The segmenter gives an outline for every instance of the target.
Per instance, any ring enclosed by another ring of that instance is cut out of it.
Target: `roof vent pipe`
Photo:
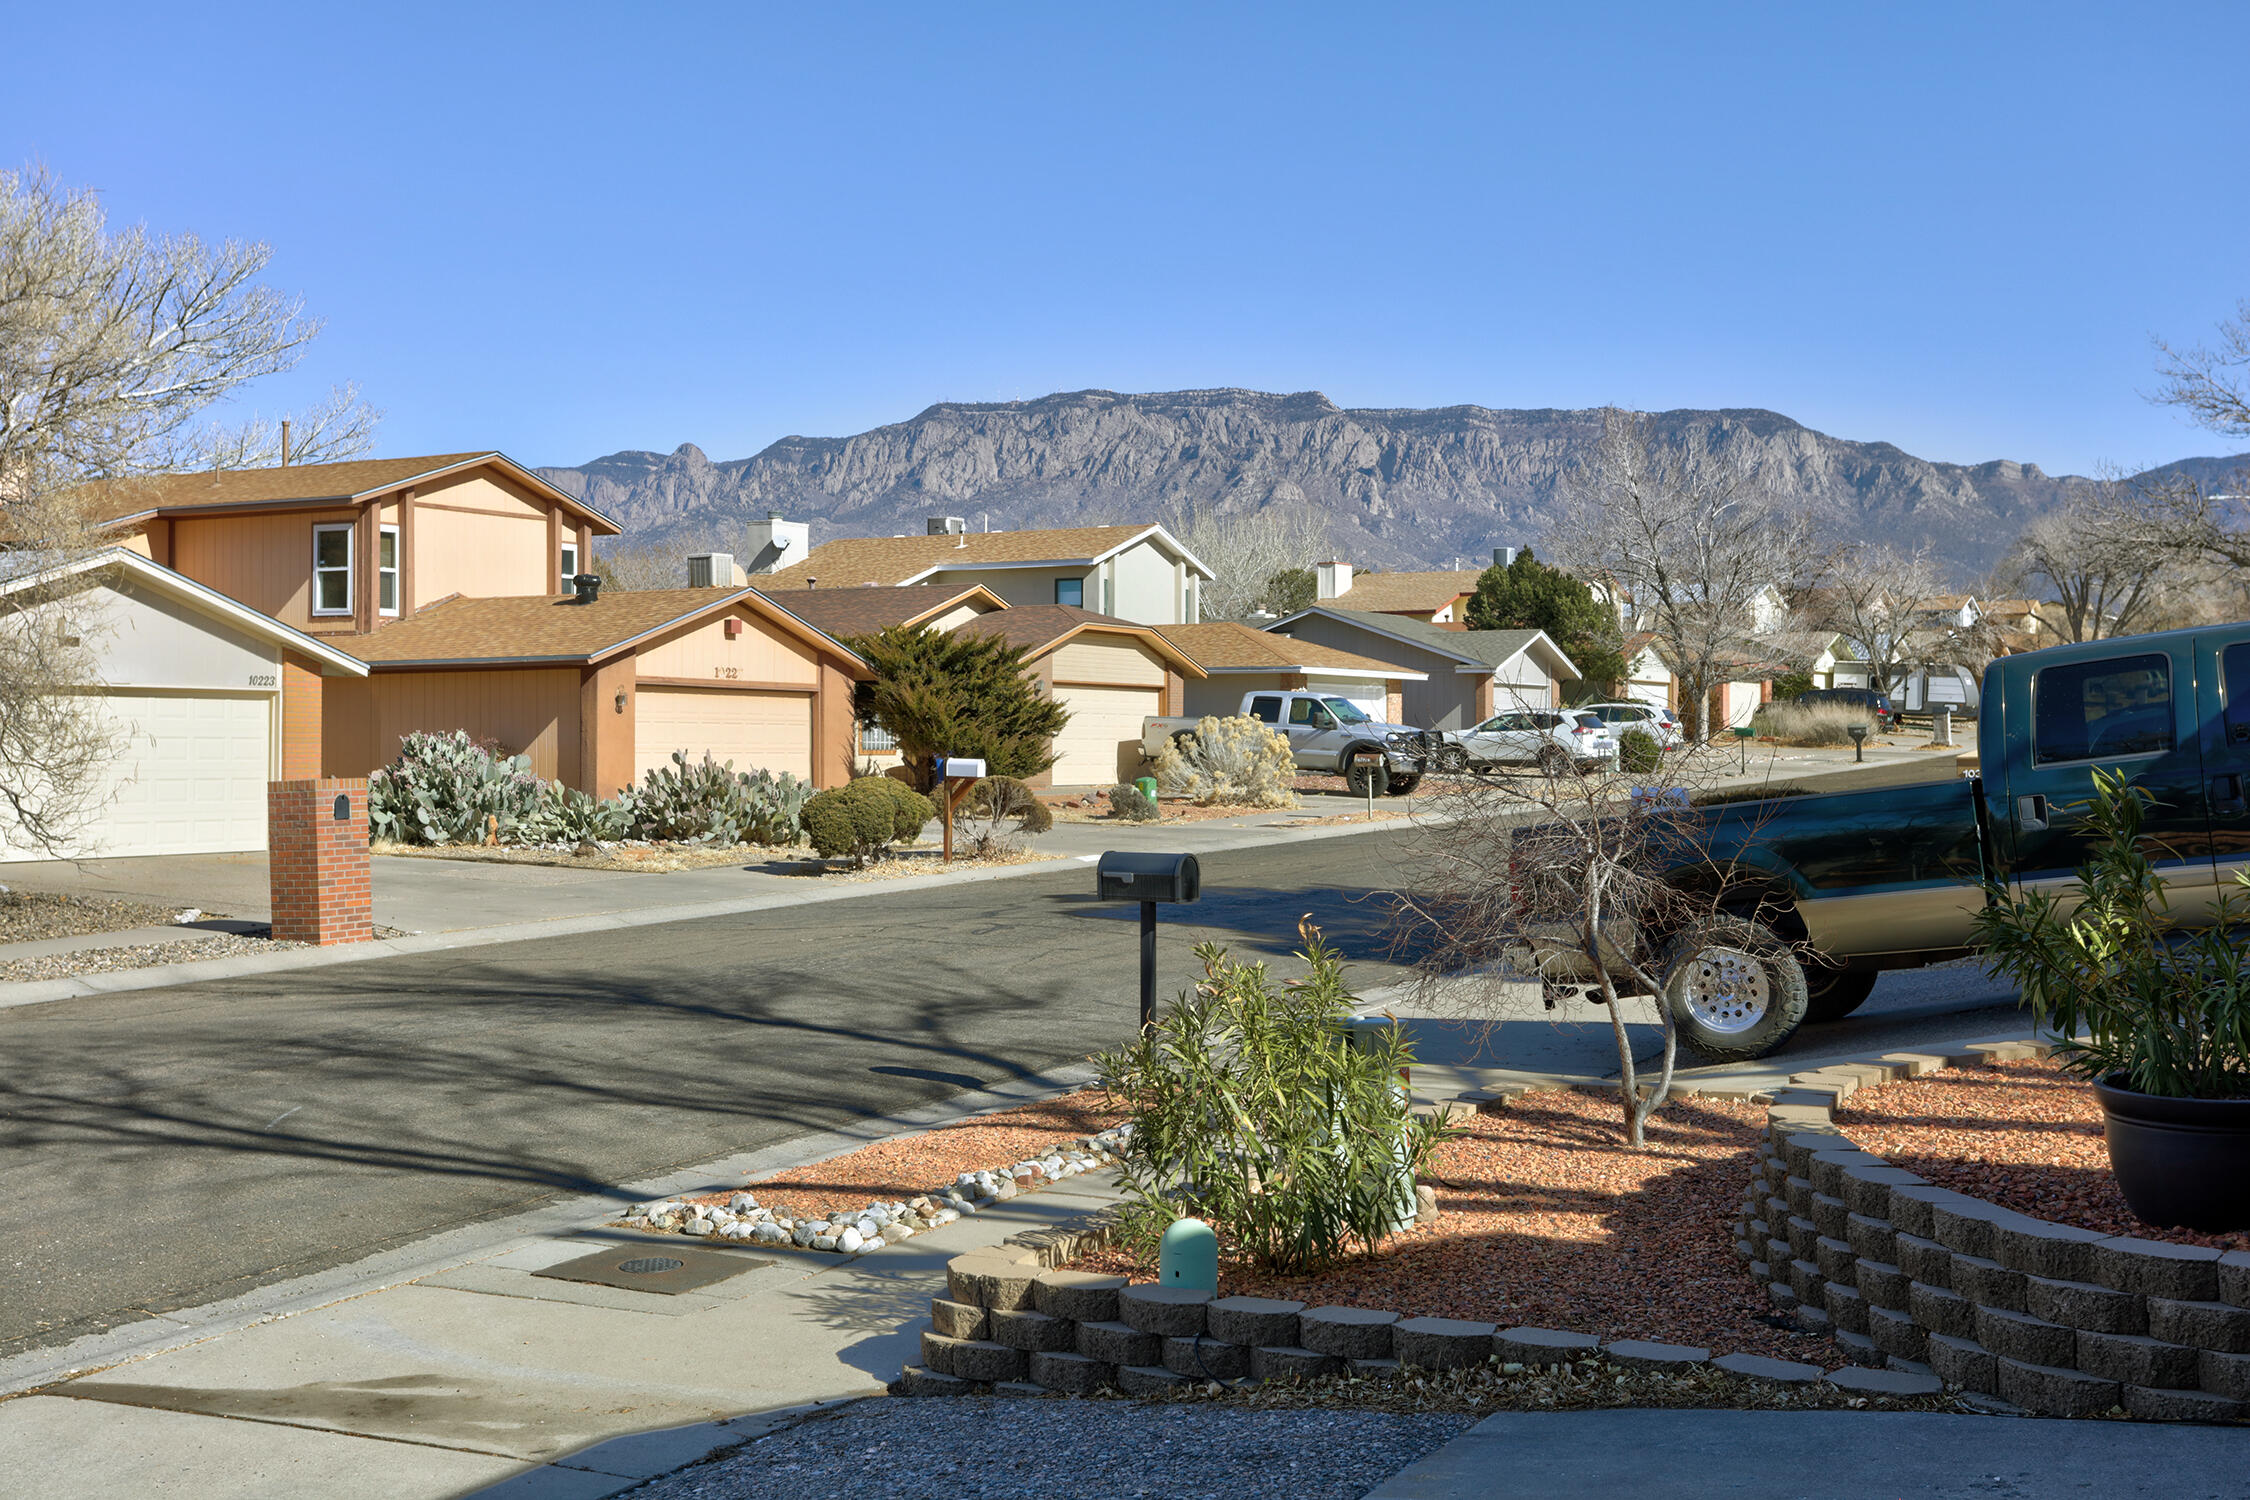
[[[597,602],[602,580],[598,574],[588,573],[580,573],[573,576],[572,582],[575,593],[575,602],[580,605],[589,605]]]
[[[280,466],[288,467],[290,456],[291,422],[287,419],[283,419],[280,424]]]

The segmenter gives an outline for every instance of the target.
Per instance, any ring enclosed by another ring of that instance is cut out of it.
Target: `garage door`
[[[1070,711],[1071,719],[1052,744],[1058,758],[1050,774],[1055,786],[1109,786],[1138,769],[1144,720],[1162,712],[1162,688],[1069,686],[1056,689],[1056,698]]]
[[[636,782],[651,768],[668,765],[673,751],[684,750],[692,762],[707,752],[720,762],[731,762],[738,772],[763,769],[809,779],[812,773],[812,695],[648,686],[640,689],[636,709]]]
[[[1336,681],[1316,680],[1314,686],[1319,692],[1345,698],[1374,720],[1387,722],[1389,717],[1387,684],[1380,681]]]
[[[88,858],[254,851],[266,848],[266,794],[272,764],[271,697],[116,692],[103,700],[122,737],[122,748],[105,790],[108,801],[77,851]],[[9,846],[0,857],[11,860],[45,858],[45,851]]]

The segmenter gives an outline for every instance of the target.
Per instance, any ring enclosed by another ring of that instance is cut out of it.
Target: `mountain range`
[[[749,458],[714,462],[690,442],[667,454],[630,450],[539,473],[622,523],[624,543],[685,551],[739,549],[742,523],[772,513],[813,523],[813,539],[923,533],[928,517],[952,514],[993,530],[1157,520],[1179,527],[1195,516],[1286,506],[1315,516],[1305,546],[1364,566],[1437,568],[1481,562],[1494,547],[1536,541],[1554,489],[1600,431],[1599,411],[1542,409],[1341,409],[1317,391],[1285,395],[1222,389],[1145,394],[1083,391],[1003,403],[937,403],[910,419],[843,438],[784,437]],[[1669,438],[1700,428],[1728,428],[1730,442],[1753,444],[1784,479],[1824,510],[1835,537],[1929,545],[1964,582],[1992,567],[2029,521],[2060,504],[2080,480],[2007,459],[1966,466],[1923,460],[1891,444],[1835,438],[1766,409],[1664,411],[1656,420]],[[2208,457],[2165,466],[2217,481],[2240,460]]]

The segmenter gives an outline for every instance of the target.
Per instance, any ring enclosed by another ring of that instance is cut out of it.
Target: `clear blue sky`
[[[2197,340],[2250,291],[2250,111],[2238,86],[2250,28],[2244,4],[1441,6],[1186,5],[599,6],[543,5],[19,6],[9,18],[0,157],[102,189],[113,218],[272,242],[274,282],[305,294],[330,327],[302,372],[259,398],[268,410],[351,378],[386,412],[383,452],[498,447],[536,464],[695,441],[716,458],[740,457],[787,433],[847,434],[944,400],[1025,398],[1061,389],[1318,388],[1346,406],[1768,406],[1828,431],[1958,462],[2010,456],[2063,472],[2229,449],[2148,404],[2152,333]]]

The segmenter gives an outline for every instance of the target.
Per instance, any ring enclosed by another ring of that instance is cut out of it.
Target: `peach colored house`
[[[608,796],[677,749],[834,783],[850,775],[851,681],[866,674],[864,663],[830,637],[740,586],[581,596],[572,580],[590,566],[593,538],[618,534],[615,523],[497,451],[148,477],[97,488],[123,546],[369,665],[367,678],[323,680],[284,661],[285,699],[319,726],[319,772],[360,777],[391,760],[405,732],[463,729],[531,759],[539,774]]]
[[[1184,712],[1184,684],[1207,675],[1194,660],[1152,627],[1070,606],[1034,604],[985,613],[954,627],[955,634],[992,636],[1024,651],[1025,669],[1044,693],[1069,711],[1070,719],[1050,743],[1055,765],[1027,781],[1032,787],[1108,786],[1141,773],[1144,719]]]

